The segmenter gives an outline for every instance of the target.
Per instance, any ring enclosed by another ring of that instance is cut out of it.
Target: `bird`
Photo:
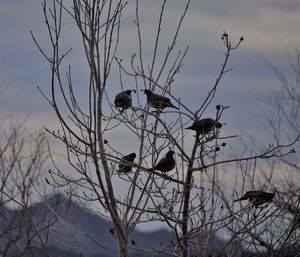
[[[250,203],[257,208],[260,205],[270,202],[272,202],[276,192],[272,193],[261,191],[247,191],[242,197],[236,200],[234,200],[234,202],[246,200],[249,200]]]
[[[222,125],[220,122],[213,120],[215,119],[209,118],[202,118],[204,119],[196,120],[192,125],[192,126],[186,128],[186,129],[190,129],[195,131],[198,133],[196,134],[200,134],[204,135],[207,134],[213,130],[215,128],[219,129],[223,126]]]
[[[174,153],[175,152],[171,150],[169,151],[168,151],[164,158],[163,158],[151,169],[149,170],[156,170],[160,171],[164,173],[171,171],[175,166],[175,161],[173,157]]]
[[[167,107],[178,109],[177,107],[172,104],[169,98],[161,95],[156,94],[151,91],[147,89],[143,90],[147,97],[147,103],[152,107],[159,110],[162,110]]]
[[[126,172],[126,173],[131,171],[132,169],[132,165],[130,163],[134,164],[133,163],[134,159],[136,158],[136,154],[134,153],[130,153],[130,154],[123,156],[124,157],[120,160],[119,164],[119,168],[118,172]]]
[[[131,92],[133,91],[135,92],[134,88],[133,90],[127,90],[119,93],[115,96],[115,100],[114,102],[116,107],[118,108],[122,108],[122,112],[123,111],[132,107],[132,101]]]

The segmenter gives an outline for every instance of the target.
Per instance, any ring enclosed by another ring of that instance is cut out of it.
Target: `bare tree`
[[[291,70],[287,75],[270,63],[266,62],[273,70],[281,84],[280,89],[273,92],[267,98],[259,99],[268,104],[267,112],[260,115],[265,122],[268,134],[273,138],[272,145],[289,144],[289,148],[279,148],[275,155],[277,158],[268,159],[263,163],[257,159],[251,162],[249,161],[237,169],[235,185],[231,196],[220,189],[220,194],[224,201],[224,209],[232,216],[232,222],[228,224],[227,229],[231,231],[232,239],[235,235],[242,243],[246,250],[261,256],[295,256],[299,251],[299,225],[298,221],[299,205],[299,190],[298,186],[299,176],[299,159],[297,153],[299,149],[299,78],[299,52],[295,51],[294,58],[290,57],[291,65]],[[258,208],[253,208],[251,201],[239,205],[239,212],[236,212],[236,207],[229,198],[238,199],[245,191],[257,189],[264,191],[275,192],[273,202],[268,204],[263,205]],[[261,146],[261,143],[254,140],[251,142],[255,146]]]
[[[41,174],[43,170],[43,166],[48,157],[46,150],[46,140],[45,133],[40,131],[30,133],[25,129],[25,122],[11,122],[9,127],[2,126],[1,145],[1,164],[1,188],[0,186],[1,194],[1,205],[5,205],[9,204],[18,206],[19,205],[24,208],[28,207],[35,201],[31,196],[34,192]]]
[[[122,14],[125,12],[127,3],[120,1],[73,0],[70,6],[61,0],[53,0],[50,8],[43,1],[43,11],[51,45],[51,54],[47,54],[32,33],[33,38],[37,46],[51,67],[50,97],[41,91],[52,107],[58,118],[60,130],[48,132],[64,144],[66,151],[66,159],[76,172],[72,176],[60,169],[53,158],[55,169],[51,170],[51,184],[58,187],[67,187],[69,193],[84,201],[97,202],[103,214],[108,213],[114,224],[121,256],[128,257],[128,247],[140,249],[138,242],[130,242],[132,231],[138,223],[157,221],[168,225],[175,239],[162,249],[151,249],[152,255],[164,253],[173,256],[203,256],[207,253],[208,241],[219,231],[232,225],[232,219],[243,213],[248,213],[249,209],[233,211],[228,201],[228,212],[224,211],[223,202],[224,198],[222,180],[219,176],[220,169],[235,164],[253,162],[282,156],[288,153],[292,143],[269,145],[253,154],[249,153],[242,156],[231,158],[222,151],[226,146],[226,141],[237,135],[222,136],[222,114],[230,107],[220,104],[215,107],[215,117],[206,117],[205,112],[209,109],[221,83],[222,76],[232,70],[228,65],[229,57],[240,45],[244,38],[232,42],[228,34],[224,32],[221,40],[225,48],[225,56],[220,71],[206,97],[195,111],[173,94],[175,77],[180,71],[188,49],[178,50],[176,44],[183,21],[188,9],[190,1],[186,2],[165,51],[161,47],[163,19],[166,14],[167,1],[163,0],[157,17],[158,23],[156,28],[151,56],[146,55],[144,48],[143,28],[140,18],[141,8],[138,0],[135,3],[135,24],[137,31],[138,50],[130,56],[118,56]],[[89,72],[86,79],[86,104],[80,104],[70,64],[65,72],[63,65],[67,55],[71,54],[71,48],[63,52],[61,38],[64,33],[62,18],[65,13],[74,21],[79,32]],[[248,216],[243,226],[235,226],[228,244],[268,220],[262,217],[258,224],[255,217]],[[127,153],[120,152],[116,142],[107,138],[116,131],[125,131],[135,139]],[[113,89],[109,81],[112,76],[120,78],[119,93],[114,105],[109,93]],[[124,86],[124,81],[131,81],[135,89]],[[116,192],[122,184],[123,191],[121,195]],[[274,215],[272,210],[263,215]],[[192,133],[187,132],[186,127],[193,130]],[[129,59],[128,64],[123,62]]]
[[[279,90],[274,91],[269,98],[265,100],[270,107],[267,119],[269,127],[270,133],[273,137],[275,142],[289,141],[294,140],[295,142],[292,149],[293,155],[284,155],[280,158],[280,162],[272,163],[271,169],[284,171],[284,174],[279,175],[277,180],[279,185],[277,204],[287,213],[282,219],[280,229],[282,230],[281,239],[277,246],[277,256],[282,254],[293,255],[299,251],[299,208],[299,188],[298,184],[300,171],[299,158],[298,152],[299,152],[300,131],[299,127],[300,121],[300,113],[299,115],[300,101],[300,54],[298,49],[293,48],[292,52],[288,53],[290,64],[289,69],[285,71],[280,70],[273,64],[266,62],[273,71],[281,85]]]
[[[34,196],[38,190],[42,196],[42,191],[44,187],[41,179],[44,172],[43,168],[48,156],[46,149],[47,144],[46,141],[45,133],[40,131],[30,133],[25,127],[25,121],[21,122],[11,122],[9,126],[2,124],[1,129],[0,156],[0,202],[1,216],[0,214],[1,229],[0,234],[2,239],[1,248],[2,257],[17,251],[19,255],[28,248],[30,248],[31,240],[36,239],[39,233],[42,228],[41,224],[35,223],[28,211],[31,205],[40,199]],[[45,245],[42,239],[39,245]],[[27,247],[20,246],[21,240],[23,245]]]

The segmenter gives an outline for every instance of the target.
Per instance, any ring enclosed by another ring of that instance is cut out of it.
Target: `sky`
[[[179,95],[185,101],[189,101],[192,108],[197,106],[198,100],[206,96],[209,87],[213,84],[222,63],[224,48],[220,39],[222,34],[225,30],[235,43],[242,35],[245,39],[239,49],[232,54],[229,65],[233,70],[225,75],[215,101],[231,107],[226,122],[231,123],[234,127],[243,125],[249,129],[255,129],[252,122],[254,113],[260,112],[262,107],[255,98],[269,94],[271,90],[277,89],[280,84],[269,67],[263,61],[268,61],[283,70],[289,70],[289,61],[286,53],[299,46],[300,38],[298,31],[300,20],[300,1],[295,0],[279,1],[270,0],[252,1],[225,0],[219,1],[192,1],[177,42],[178,49],[189,48],[181,73],[177,76],[173,86],[175,95]],[[7,120],[9,116],[21,119],[28,116],[28,121],[34,128],[42,127],[48,123],[53,124],[54,118],[48,105],[39,92],[37,86],[47,91],[50,76],[49,67],[37,49],[30,35],[31,30],[41,44],[47,49],[49,41],[43,21],[41,1],[37,0],[29,0],[23,1],[14,0],[0,2],[0,82],[1,88],[6,88],[0,99],[2,114],[1,119]],[[145,48],[151,50],[154,41],[152,35],[157,23],[160,1],[141,1],[140,7],[142,24],[145,34]],[[74,23],[65,15],[63,26],[65,33],[65,46],[74,48],[69,61],[78,77],[82,74],[87,72],[86,67],[82,65],[80,52],[81,42],[74,31]],[[123,33],[121,33],[121,47],[124,60],[133,52],[136,45],[136,31],[133,23],[134,7],[134,1],[129,1],[124,13]],[[162,30],[163,42],[168,40],[174,27],[173,25],[182,11],[183,1],[173,1],[168,1]],[[111,99],[119,89],[115,88],[111,93]],[[200,93],[198,87],[202,87]]]
[[[230,109],[224,113],[222,122],[226,123],[224,134],[238,134],[242,131],[258,139],[268,137],[263,127],[264,120],[261,116],[267,109],[266,105],[257,100],[270,96],[272,91],[280,89],[280,83],[270,68],[265,62],[269,62],[288,74],[290,73],[288,53],[292,54],[294,48],[300,49],[300,0],[206,0],[200,1],[192,0],[177,41],[176,49],[185,49],[188,45],[189,49],[183,63],[183,67],[173,83],[173,94],[180,97],[194,110],[206,96],[217,76],[224,58],[224,48],[221,37],[225,30],[233,42],[237,42],[242,35],[244,40],[238,49],[233,52],[228,67],[233,69],[222,78],[220,88],[212,104],[230,105]],[[1,114],[0,118],[3,123],[8,123],[11,118],[21,120],[27,118],[26,125],[30,131],[45,127],[58,128],[56,119],[50,107],[37,88],[38,86],[47,93],[50,85],[50,68],[33,42],[30,31],[34,33],[38,41],[44,49],[49,50],[49,40],[43,20],[41,0],[0,0],[0,88],[4,90],[0,96]],[[66,65],[71,64],[78,96],[86,89],[80,85],[85,82],[84,77],[89,73],[82,58],[81,40],[73,22],[66,14],[63,19],[63,49],[74,48],[66,60]],[[140,4],[142,30],[146,61],[150,60],[148,54],[153,49],[154,37],[161,3],[157,0],[151,1],[142,0]],[[118,55],[128,62],[131,54],[137,51],[137,40],[134,22],[134,0],[129,0],[122,17],[120,44]],[[184,7],[183,0],[168,0],[166,7],[166,14],[163,20],[161,52],[165,49],[174,31],[174,26],[181,14]],[[111,100],[120,89],[118,79],[113,77],[111,83],[116,85],[108,94]],[[215,108],[209,108],[204,115],[211,116],[215,114]],[[119,139],[127,133],[118,130],[115,136]],[[120,145],[124,150],[128,142],[124,140]],[[125,87],[134,88],[128,81]]]

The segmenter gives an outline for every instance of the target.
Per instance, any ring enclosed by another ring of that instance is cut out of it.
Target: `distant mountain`
[[[11,210],[0,206],[1,215],[0,218],[0,252],[3,256],[8,257],[22,256],[25,257],[45,257],[47,254],[54,257],[77,257],[81,256],[94,257],[118,257],[118,246],[116,238],[113,234],[113,222],[103,218],[90,212],[89,210],[70,200],[61,194],[56,194],[44,201],[33,206],[25,210]],[[172,239],[172,235],[166,228],[161,230],[150,232],[144,232],[137,230],[133,231],[131,247],[129,245],[129,257],[141,257],[152,256],[153,252],[137,250],[135,248],[150,250],[155,249],[163,249],[171,244]],[[222,247],[225,242],[216,237],[208,243],[208,252],[212,252]],[[164,257],[168,255],[160,254],[159,257]],[[38,235],[35,231],[39,231]]]

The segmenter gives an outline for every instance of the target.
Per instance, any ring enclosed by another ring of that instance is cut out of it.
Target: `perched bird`
[[[270,193],[262,191],[247,191],[242,197],[236,200],[234,200],[234,202],[246,200],[248,200],[257,208],[258,206],[272,201],[275,195],[275,191],[274,193]]]
[[[159,161],[151,170],[158,170],[164,173],[167,172],[171,171],[175,166],[175,161],[173,157],[174,153],[175,152],[171,150],[167,152],[166,156]]]
[[[117,172],[130,172],[132,169],[132,165],[130,163],[134,164],[133,163],[134,159],[136,158],[136,154],[134,153],[130,153],[132,154],[125,155],[121,160],[119,163],[119,171]]]
[[[192,126],[185,128],[188,129],[195,130],[198,134],[202,134],[203,135],[207,134],[213,130],[215,128],[219,129],[223,126],[222,125],[220,122],[213,120],[215,119],[209,118],[203,118],[205,119],[196,120],[192,125]]]
[[[132,107],[132,101],[131,92],[134,91],[135,93],[135,90],[127,90],[122,92],[121,92],[116,95],[114,103],[117,108],[122,108],[122,112],[123,111],[127,109]]]
[[[156,109],[162,110],[167,107],[178,109],[178,108],[171,103],[170,99],[164,96],[156,94],[147,89],[145,90],[143,90],[147,97],[147,103],[152,107]]]

